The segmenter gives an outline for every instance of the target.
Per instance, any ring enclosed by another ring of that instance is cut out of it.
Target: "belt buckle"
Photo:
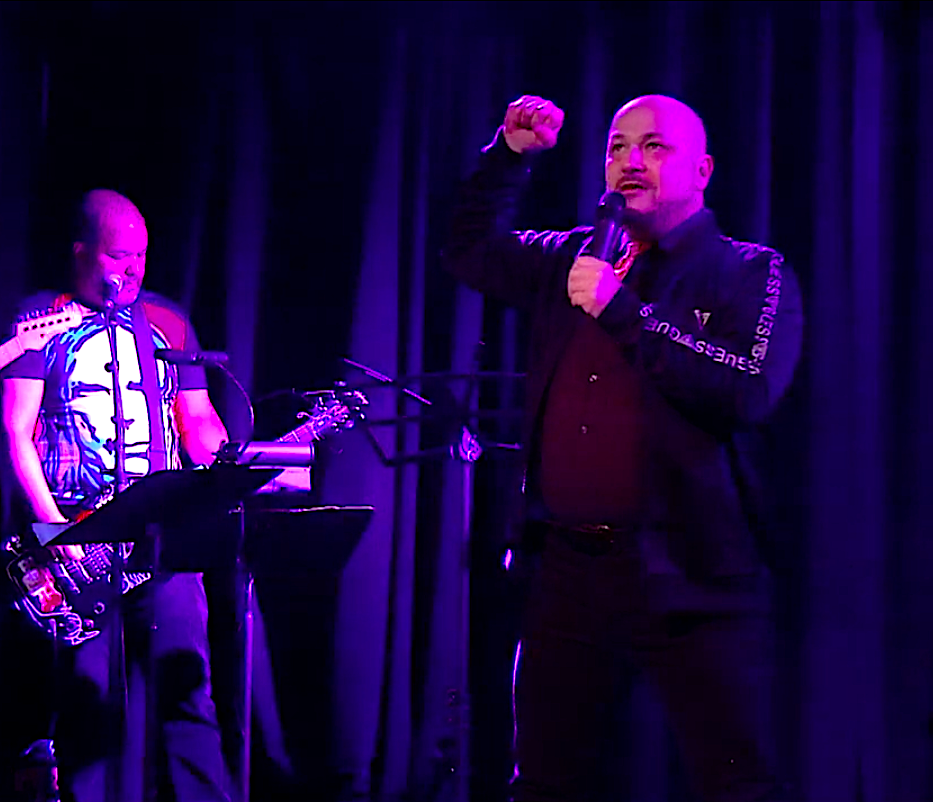
[[[609,545],[615,545],[615,537],[610,526],[605,524],[600,524],[596,526],[596,530],[602,535],[608,535],[607,540]]]
[[[610,546],[615,544],[615,537],[612,528],[606,524],[590,524],[581,529],[586,534],[595,536],[605,544]]]

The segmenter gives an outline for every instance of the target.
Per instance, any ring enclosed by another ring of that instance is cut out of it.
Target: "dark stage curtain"
[[[775,246],[796,268],[806,297],[806,350],[794,387],[761,436],[761,464],[771,489],[778,636],[774,711],[782,771],[811,802],[911,802],[932,798],[930,714],[933,710],[933,552],[929,539],[933,385],[928,379],[933,339],[923,311],[933,300],[933,264],[922,239],[933,216],[933,21],[926,5],[895,2],[416,3],[5,3],[0,11],[0,261],[3,313],[25,291],[66,281],[68,212],[80,193],[96,185],[117,188],[138,203],[150,226],[147,284],[190,310],[204,347],[229,351],[232,368],[256,400],[287,388],[318,389],[340,379],[367,388],[372,441],[361,428],[334,436],[320,451],[319,490],[322,503],[375,506],[373,521],[347,560],[315,564],[315,532],[307,532],[298,561],[290,551],[267,555],[278,566],[260,586],[296,798],[454,799],[462,792],[458,760],[467,757],[474,799],[505,799],[511,732],[509,689],[517,598],[499,563],[509,537],[508,510],[522,479],[514,450],[522,383],[501,374],[471,381],[472,371],[513,374],[524,366],[524,320],[440,275],[438,257],[454,192],[515,97],[528,92],[553,98],[568,114],[557,150],[544,156],[521,215],[521,226],[558,229],[589,221],[601,192],[605,133],[613,111],[630,97],[658,91],[682,98],[704,117],[717,166],[707,198],[726,234]],[[688,799],[663,717],[649,691],[637,679],[620,731],[620,799]],[[230,386],[216,376],[211,388],[231,432],[245,437],[245,409]],[[444,456],[468,423],[485,449],[475,466]],[[342,356],[408,382],[430,407],[345,365]],[[274,403],[256,405],[261,431],[285,430],[290,420]],[[256,782],[275,783],[260,763]]]

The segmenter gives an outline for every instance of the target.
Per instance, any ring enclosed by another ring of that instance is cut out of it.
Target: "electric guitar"
[[[319,440],[326,434],[352,428],[357,421],[364,418],[363,409],[368,404],[368,400],[362,391],[348,388],[338,385],[337,389],[316,393],[317,399],[312,410],[298,413],[297,419],[306,421],[301,425],[278,438],[275,442],[292,443],[300,443]]]
[[[25,613],[37,627],[59,642],[69,646],[76,646],[99,635],[107,618],[114,594],[110,592],[110,570],[115,544],[89,544],[84,546],[84,557],[77,559],[55,558],[50,550],[40,545],[35,532],[47,533],[52,526],[57,535],[74,523],[57,525],[33,524],[33,530],[25,535],[15,535],[0,543],[0,563],[4,563],[14,594],[14,607]],[[299,413],[302,424],[279,439],[280,442],[306,442],[320,439],[327,434],[351,428],[363,417],[362,408],[369,403],[364,394],[358,390],[338,389],[321,395],[312,411]],[[123,577],[122,593],[126,593],[148,580],[152,574],[128,572]]]
[[[53,337],[78,326],[82,319],[82,314],[77,304],[71,303],[61,308],[38,310],[20,318],[16,323],[14,336],[0,345],[0,369],[8,365],[28,350],[40,350]]]

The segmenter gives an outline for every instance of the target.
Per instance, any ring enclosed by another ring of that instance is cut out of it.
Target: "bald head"
[[[79,208],[78,231],[78,240],[89,245],[98,242],[105,233],[133,224],[145,226],[144,218],[134,203],[121,194],[109,189],[94,189],[85,194]]]
[[[626,198],[630,226],[640,238],[658,238],[704,206],[704,193],[712,174],[713,160],[707,153],[707,139],[703,122],[694,110],[680,101],[664,95],[646,95],[628,102],[617,111],[610,126],[606,164],[607,188],[621,192]]]
[[[102,304],[102,290],[105,279],[118,278],[120,287],[116,303],[122,306],[134,302],[140,292],[145,274],[148,234],[144,218],[136,206],[126,197],[112,190],[95,189],[85,195],[79,208],[77,224],[78,232],[74,246],[76,288],[81,299],[92,304]]]
[[[659,127],[670,137],[678,140],[681,145],[693,155],[698,157],[706,154],[707,138],[704,124],[698,114],[691,108],[677,99],[663,95],[646,95],[629,101],[617,111],[614,120],[638,109],[650,111]]]

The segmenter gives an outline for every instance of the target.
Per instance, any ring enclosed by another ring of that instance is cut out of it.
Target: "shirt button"
[[[598,378],[598,374],[594,373],[590,375],[588,379],[590,383],[596,382]]]
[[[581,434],[587,434],[589,428],[585,425],[581,425],[580,430]]]

